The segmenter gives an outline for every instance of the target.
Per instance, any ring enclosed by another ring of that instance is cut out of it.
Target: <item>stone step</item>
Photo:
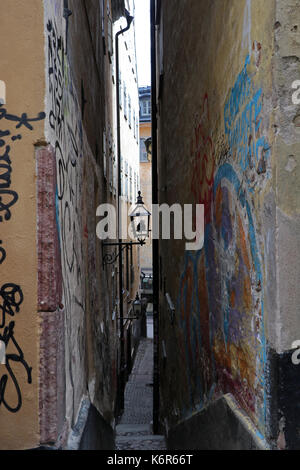
[[[122,442],[126,442],[131,441],[129,442],[138,441],[149,441],[164,442],[165,439],[164,436],[158,435],[127,435],[125,436],[118,436],[116,437],[116,441],[120,443]]]
[[[150,435],[152,431],[152,428],[150,424],[120,424],[116,426],[116,435],[121,434],[130,433],[134,434],[138,433],[145,432]]]

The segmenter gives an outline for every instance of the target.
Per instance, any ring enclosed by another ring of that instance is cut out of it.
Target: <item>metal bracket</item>
[[[142,246],[146,244],[145,240],[141,239],[136,242],[117,242],[113,243],[107,242],[102,242],[102,256],[103,268],[107,265],[115,263],[115,262],[118,258],[120,254],[122,252],[126,249],[130,248],[134,245],[137,245]],[[118,250],[116,254],[116,252],[112,253],[104,253],[104,247],[108,246],[113,246],[121,248],[121,252]]]

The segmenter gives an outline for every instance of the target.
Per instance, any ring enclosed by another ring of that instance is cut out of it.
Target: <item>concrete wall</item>
[[[205,244],[201,251],[186,251],[183,241],[162,241],[160,246],[161,264],[160,325],[161,351],[166,351],[167,358],[161,359],[161,417],[168,430],[226,393],[231,393],[254,424],[258,432],[280,447],[286,445],[284,427],[296,428],[286,421],[293,419],[290,406],[296,406],[296,371],[282,375],[282,363],[277,353],[289,354],[286,362],[290,364],[291,343],[298,331],[297,281],[299,277],[298,251],[299,229],[297,225],[299,208],[297,152],[299,148],[299,135],[297,131],[297,111],[291,102],[290,85],[299,73],[299,32],[299,10],[294,2],[247,0],[197,1],[161,1],[161,15],[158,29],[159,99],[159,148],[160,158],[159,179],[160,203],[205,204]],[[176,306],[175,321],[171,319],[166,300],[167,292]],[[289,408],[285,411],[277,412],[282,401]],[[291,390],[292,405],[285,393]],[[290,438],[288,448],[296,445]]]
[[[249,418],[237,403],[231,394],[227,394],[222,397],[214,401],[199,412],[180,422],[168,433],[167,445],[168,449],[175,450],[187,449],[192,450],[265,450],[270,448],[261,436],[257,434],[257,430]]]
[[[270,362],[273,368],[272,383],[276,377],[278,381],[278,388],[272,394],[274,401],[271,432],[279,448],[297,449],[300,445],[299,430],[300,430],[299,387],[300,370],[298,365],[292,362],[293,342],[300,339],[299,309],[300,293],[299,289],[300,273],[300,236],[299,213],[300,202],[299,183],[299,157],[300,145],[299,122],[299,105],[293,104],[292,95],[294,91],[291,86],[295,80],[299,80],[300,72],[300,34],[299,30],[300,10],[298,2],[293,0],[286,2],[276,0],[276,21],[274,26],[275,52],[273,64],[273,104],[275,111],[274,123],[275,133],[274,152],[276,156],[276,165],[274,169],[273,188],[276,204],[276,228],[270,229],[269,221],[265,221],[264,225],[269,248],[276,240],[276,256],[270,260],[270,249],[266,250],[266,269],[272,273],[268,280],[269,299],[268,304],[268,323],[270,354]],[[267,202],[266,207],[267,211],[274,207],[274,198]],[[274,272],[274,259],[276,264],[276,276]],[[275,311],[275,316],[270,314]]]

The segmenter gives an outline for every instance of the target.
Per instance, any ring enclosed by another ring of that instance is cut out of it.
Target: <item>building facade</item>
[[[119,97],[118,110],[114,109],[115,136],[117,132],[117,123],[116,114],[118,111],[120,118],[120,168],[121,188],[120,201],[123,237],[124,241],[131,241],[128,225],[130,209],[136,202],[140,185],[139,156],[139,109],[137,75],[137,67],[134,19],[129,30],[119,36],[119,70],[114,69],[114,97],[116,102],[116,87],[119,86]],[[124,356],[125,380],[130,373],[139,340],[141,326],[139,320],[131,320],[134,315],[132,302],[139,291],[140,267],[140,246],[134,246],[124,251],[123,260],[123,290],[122,294],[124,322]],[[127,27],[126,18],[121,18],[114,23],[113,30],[114,37],[121,29]],[[135,15],[135,0],[126,0],[125,7],[133,19]]]
[[[152,198],[152,191],[151,148],[151,86],[139,88],[139,94],[140,122],[139,126],[140,130],[140,183],[143,199],[146,206],[151,212]],[[152,275],[152,249],[151,238],[141,251],[140,265],[141,263],[141,271],[146,275]]]
[[[6,363],[0,366],[0,422],[0,449],[29,449],[46,447],[68,449],[113,449],[120,365],[118,271],[115,265],[104,266],[102,244],[96,235],[98,205],[109,202],[117,207],[117,169],[115,158],[115,119],[113,35],[113,24],[125,14],[125,3],[119,0],[85,1],[77,0],[31,0],[19,2],[3,0],[0,6],[1,16],[5,19],[0,35],[4,47],[1,53],[1,132],[0,221],[1,229],[0,256],[1,302],[0,339],[6,348]],[[137,149],[137,163],[134,169],[138,172],[138,139],[132,138]],[[138,95],[136,91],[134,107],[138,110]]]

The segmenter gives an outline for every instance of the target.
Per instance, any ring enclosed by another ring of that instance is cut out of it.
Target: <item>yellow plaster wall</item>
[[[151,161],[147,162],[140,162],[140,189],[142,193],[144,204],[151,213],[152,197],[152,180]],[[152,268],[152,245],[151,240],[148,240],[143,248],[140,252],[140,261],[141,269],[146,268]],[[147,123],[140,123],[140,139],[144,138],[145,139],[151,137],[151,122]]]
[[[43,138],[44,121],[31,122],[34,130],[30,130],[23,125],[16,130],[17,121],[7,120],[1,113],[0,131],[10,130],[10,135],[4,137],[5,145],[0,148],[1,156],[9,144],[10,148],[9,155],[11,162],[11,185],[5,189],[17,193],[18,201],[10,207],[11,215],[9,221],[4,218],[5,211],[0,212],[3,219],[0,223],[0,238],[7,257],[0,263],[0,286],[2,293],[0,301],[3,310],[3,285],[8,284],[16,285],[15,302],[20,304],[18,313],[12,306],[13,317],[5,311],[5,324],[0,330],[0,335],[4,334],[4,328],[14,321],[14,337],[20,349],[13,345],[13,337],[9,342],[6,353],[16,355],[26,361],[27,367],[32,367],[32,383],[28,385],[28,375],[24,366],[14,360],[8,360],[9,367],[0,364],[0,381],[5,381],[5,375],[9,375],[4,393],[2,387],[0,409],[0,449],[19,449],[35,447],[39,441],[38,412],[38,357],[39,333],[37,311],[37,261],[36,238],[36,186],[35,143]],[[1,107],[1,112],[19,117],[26,112],[29,118],[36,118],[44,109],[45,83],[43,16],[43,3],[39,0],[1,0],[0,7],[1,24],[0,33],[1,52],[0,57],[0,80],[4,82],[6,89],[6,104]],[[16,408],[18,401],[15,387],[19,387],[21,400],[19,412],[10,412],[7,407]],[[11,194],[2,194],[2,202],[13,200]],[[11,140],[14,135],[21,135],[23,139]],[[22,291],[25,300],[21,303],[19,287]],[[4,292],[11,292],[12,286],[6,286]]]

